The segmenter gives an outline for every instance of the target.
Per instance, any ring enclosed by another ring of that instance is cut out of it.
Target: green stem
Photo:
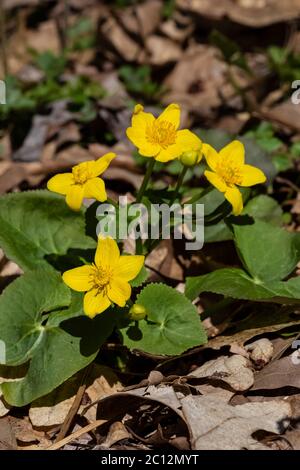
[[[170,205],[171,207],[177,197],[181,186],[183,182],[188,169],[188,167],[186,166],[184,166],[178,178],[177,182],[172,199],[170,201]],[[158,244],[160,241],[160,236],[158,240],[154,240],[150,245],[149,250],[148,248],[148,253],[152,251]],[[160,233],[161,235],[161,231],[160,229]]]
[[[136,254],[138,255],[142,255],[143,253],[143,240],[141,238],[137,238],[139,239],[136,239]]]
[[[214,225],[219,222],[226,217],[232,212],[232,208],[228,201],[226,200],[221,204],[212,212],[203,218],[206,226],[213,225]]]
[[[196,202],[204,197],[211,192],[214,188],[212,185],[210,185],[199,193],[191,198],[191,199],[186,202],[186,204],[192,204]]]
[[[185,177],[188,170],[188,167],[186,166],[184,166],[178,178],[177,183],[175,188],[173,197],[170,202],[170,205],[172,205],[177,198],[180,189]]]
[[[142,184],[139,190],[136,198],[136,202],[139,203],[140,203],[144,194],[145,190],[146,190],[151,177],[151,175],[153,171],[155,163],[155,159],[153,157],[149,162],[146,173],[143,180]]]

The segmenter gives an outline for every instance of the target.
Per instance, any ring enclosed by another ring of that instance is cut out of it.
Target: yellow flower
[[[150,113],[145,113],[142,105],[139,104],[135,106],[132,118],[132,127],[129,127],[126,132],[127,136],[138,149],[141,155],[147,157],[154,157],[157,161],[166,162],[180,157],[181,154],[187,151],[200,151],[202,143],[198,137],[190,131],[186,129],[182,130],[178,130],[180,123],[180,107],[176,104],[170,104],[157,119]]]
[[[208,165],[212,171],[205,171],[204,173],[209,182],[224,194],[225,198],[229,201],[233,208],[233,214],[238,215],[243,211],[243,201],[241,193],[237,186],[249,187],[266,181],[266,177],[261,170],[253,166],[245,164],[245,152],[244,145],[240,142],[236,140],[226,146],[218,153],[209,144],[203,144],[202,150]]]
[[[92,198],[102,202],[106,201],[107,198],[104,181],[98,176],[101,174],[107,169],[110,163],[116,156],[114,153],[109,153],[94,161],[87,161],[77,165],[72,168],[72,173],[65,173],[56,175],[49,180],[47,186],[49,190],[66,196],[66,202],[70,208],[76,211],[80,210],[82,204],[83,198]]]
[[[92,318],[106,310],[113,302],[121,307],[125,307],[126,301],[131,297],[131,288],[129,281],[135,278],[142,268],[144,261],[144,256],[121,256],[116,241],[110,238],[99,239],[95,257],[95,263],[92,265],[86,265],[66,271],[63,275],[63,281],[72,289],[79,292],[86,292],[84,299],[84,311],[86,315]]]

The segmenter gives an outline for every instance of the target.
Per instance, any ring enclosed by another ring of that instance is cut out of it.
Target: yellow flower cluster
[[[247,187],[265,182],[266,178],[261,170],[252,166],[245,164],[245,152],[243,144],[238,141],[234,141],[225,147],[218,153],[209,144],[203,144],[199,137],[187,129],[178,130],[180,123],[180,107],[176,104],[170,104],[157,119],[150,113],[145,113],[142,105],[136,105],[132,118],[132,125],[126,131],[128,137],[138,149],[140,154],[145,157],[151,157],[160,162],[167,162],[178,157],[184,166],[192,166],[199,163],[204,155],[210,169],[204,173],[210,183],[223,193],[232,206],[234,215],[239,215],[242,211],[244,205],[238,186]],[[59,174],[50,179],[48,183],[48,189],[66,196],[66,202],[72,210],[79,210],[82,204],[83,198],[93,198],[103,203],[107,198],[104,182],[99,176],[107,169],[112,160],[117,156],[113,153],[109,153],[95,161],[84,162],[72,168],[72,173]]]
[[[167,162],[178,158],[185,167],[193,166],[199,163],[204,155],[209,169],[203,173],[210,183],[222,193],[232,206],[234,215],[239,215],[243,209],[243,200],[239,187],[248,187],[267,181],[264,173],[258,168],[245,164],[245,150],[242,143],[235,140],[218,152],[211,146],[202,142],[199,137],[187,129],[179,130],[180,120],[180,107],[176,104],[170,104],[157,119],[150,113],[145,113],[142,105],[136,105],[133,113],[131,126],[126,131],[127,137],[138,149],[140,154],[145,157],[151,157],[160,162]],[[91,318],[105,310],[113,303],[123,307],[131,295],[131,289],[129,281],[135,278],[142,268],[144,261],[144,256],[121,256],[116,242],[109,238],[99,240],[94,264],[80,267],[65,272],[63,276],[64,282],[75,291],[86,292],[84,299],[84,312]],[[80,210],[84,198],[92,198],[102,202],[107,201],[107,196],[104,182],[100,177],[116,156],[114,153],[108,153],[97,160],[84,162],[74,166],[71,173],[59,174],[50,179],[48,183],[49,190],[66,196],[66,202],[72,210]]]

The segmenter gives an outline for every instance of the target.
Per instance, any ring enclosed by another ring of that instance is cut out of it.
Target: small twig
[[[87,379],[92,366],[90,364],[85,370],[83,376],[81,384],[78,390],[75,398],[71,408],[70,409],[60,430],[55,440],[55,443],[59,443],[60,441],[64,439],[77,413],[81,403],[87,385],[86,382]]]
[[[95,422],[88,425],[71,434],[60,441],[55,443],[49,447],[44,450],[57,450],[61,448],[70,442],[71,442],[77,439],[84,434],[89,433],[89,432],[107,422],[107,420],[96,420]]]

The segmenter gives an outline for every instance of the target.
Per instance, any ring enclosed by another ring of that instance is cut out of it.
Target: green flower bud
[[[180,161],[184,166],[191,167],[195,165],[200,161],[202,156],[201,151],[191,150],[193,151],[188,151],[183,153],[179,158]]]
[[[146,316],[147,315],[145,307],[139,304],[134,304],[129,311],[129,316],[131,320],[139,321],[140,320],[144,319]]]

